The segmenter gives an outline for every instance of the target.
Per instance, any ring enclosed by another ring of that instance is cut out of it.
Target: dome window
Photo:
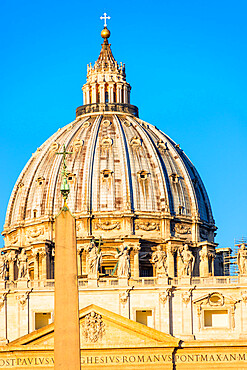
[[[37,210],[35,208],[33,211],[33,218],[36,218],[37,216]]]
[[[20,190],[24,187],[24,183],[22,182],[21,182],[17,185],[17,189]]]
[[[75,152],[79,150],[83,145],[84,144],[83,141],[84,140],[78,139],[74,141],[73,144],[73,151],[75,151]]]
[[[83,123],[82,126],[82,127],[86,128],[90,126],[90,122],[88,121],[87,121]]]
[[[53,142],[50,147],[50,150],[53,151],[57,151],[59,147],[59,144],[57,142]]]
[[[42,176],[43,177],[38,177],[36,181],[38,186],[42,186],[44,182],[45,178]]]
[[[101,171],[101,175],[104,180],[106,180],[112,177],[112,175],[113,171],[106,169]]]
[[[173,183],[178,183],[179,179],[179,175],[175,173],[173,173],[169,175],[170,178]]]
[[[102,123],[103,126],[105,127],[109,127],[111,124],[112,123],[108,120],[104,120]]]
[[[167,147],[167,142],[162,142],[164,141],[160,140],[157,142],[157,145],[158,149],[162,151],[166,151],[169,150],[168,145]]]
[[[140,147],[142,143],[141,139],[137,137],[133,137],[130,141],[130,145],[134,148],[138,148]]]
[[[131,125],[131,123],[127,120],[124,121],[125,126],[130,127]]]
[[[67,176],[67,180],[71,183],[73,183],[75,179],[76,175],[72,173],[69,173]]]
[[[109,137],[104,137],[103,139],[102,137],[101,146],[105,147],[109,147],[112,146],[113,142],[113,140]]]
[[[137,174],[140,180],[144,181],[148,179],[148,177],[149,173],[147,171],[143,170],[141,172],[140,170]]]

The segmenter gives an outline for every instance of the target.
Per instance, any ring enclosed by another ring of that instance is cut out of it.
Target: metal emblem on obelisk
[[[64,144],[63,148],[63,152],[56,152],[56,154],[61,155],[63,155],[63,168],[61,173],[62,177],[62,180],[60,190],[62,194],[64,201],[64,207],[68,208],[67,207],[67,203],[66,203],[68,196],[70,192],[70,188],[68,182],[67,183],[68,172],[66,162],[66,155],[69,154],[74,154],[71,152],[67,152]]]

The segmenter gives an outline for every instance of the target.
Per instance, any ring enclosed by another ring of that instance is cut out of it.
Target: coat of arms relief
[[[82,325],[81,328],[81,332],[82,336],[86,341],[91,343],[95,343],[102,339],[102,338],[105,333],[105,325],[102,319],[102,316],[93,311],[91,312],[85,316],[85,320]]]

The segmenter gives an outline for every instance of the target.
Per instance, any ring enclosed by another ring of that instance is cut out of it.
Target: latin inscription
[[[123,355],[101,356],[81,356],[81,364],[85,366],[86,365],[109,364],[107,365],[116,364],[132,364],[143,363],[147,364],[154,363],[172,363],[173,361],[176,363],[189,363],[193,362],[202,363],[229,362],[236,362],[247,361],[247,353],[230,353],[224,354],[177,354],[173,356],[161,354],[149,355],[137,354],[139,355]],[[54,365],[54,357],[24,357],[26,358],[17,357],[15,358],[0,358],[0,368],[15,368],[19,367],[24,368],[43,367],[45,366],[50,367]]]
[[[54,364],[54,358],[52,357],[34,357],[28,358],[30,357],[25,358],[21,358],[17,357],[15,358],[8,358],[4,359],[0,358],[0,368],[7,367],[15,367],[20,366],[18,367],[43,366],[50,366]]]

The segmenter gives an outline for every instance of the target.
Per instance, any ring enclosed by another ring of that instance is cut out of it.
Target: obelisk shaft
[[[65,369],[74,370],[80,370],[80,346],[79,323],[78,283],[77,278],[77,258],[76,243],[75,220],[68,210],[62,210],[55,222],[55,304],[54,333],[54,348],[55,370]]]

